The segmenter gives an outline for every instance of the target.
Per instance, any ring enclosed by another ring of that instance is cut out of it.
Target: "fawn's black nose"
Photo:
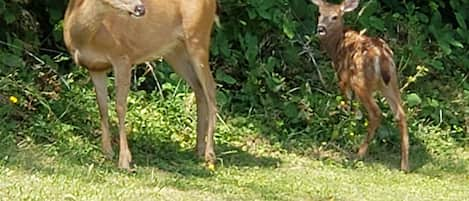
[[[317,27],[317,33],[319,36],[323,36],[327,34],[326,27],[323,25],[319,24]]]
[[[144,15],[145,15],[145,6],[142,4],[140,5],[135,6],[134,10],[134,14],[136,17],[140,17]]]

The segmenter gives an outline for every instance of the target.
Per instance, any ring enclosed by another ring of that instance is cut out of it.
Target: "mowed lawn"
[[[363,161],[338,162],[334,160],[315,157],[301,156],[285,152],[264,153],[252,153],[235,150],[220,153],[220,162],[214,172],[206,169],[202,163],[195,160],[189,150],[185,153],[169,154],[156,161],[145,163],[145,156],[137,156],[137,171],[132,174],[115,169],[114,163],[98,158],[83,162],[73,162],[70,158],[52,157],[42,153],[48,147],[35,147],[29,146],[9,152],[0,166],[0,200],[168,200],[340,200],[349,201],[374,200],[392,200],[427,201],[445,200],[452,201],[469,200],[469,176],[467,172],[467,164],[463,155],[459,159],[460,164],[439,163],[434,160],[413,168],[413,172],[405,174],[397,170],[398,156],[393,154],[388,161],[380,161],[379,157]],[[179,156],[174,161],[164,157]],[[377,154],[386,158],[388,154]],[[414,161],[419,159],[413,156]]]

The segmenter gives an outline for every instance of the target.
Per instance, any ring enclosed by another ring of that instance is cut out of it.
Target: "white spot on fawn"
[[[374,61],[374,68],[376,75],[376,76],[380,77],[381,75],[381,73],[380,60],[378,56],[375,56]]]

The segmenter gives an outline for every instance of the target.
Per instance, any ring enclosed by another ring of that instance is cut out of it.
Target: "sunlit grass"
[[[24,150],[19,150],[17,157],[27,160],[13,163],[4,162],[0,169],[0,197],[4,200],[195,200],[353,200],[467,200],[469,180],[467,174],[453,174],[438,170],[416,170],[412,173],[406,174],[378,163],[370,163],[356,162],[352,165],[342,165],[332,164],[323,160],[318,160],[292,154],[282,154],[270,159],[278,162],[274,164],[264,164],[250,161],[248,166],[242,165],[243,161],[228,165],[219,165],[214,173],[209,172],[201,163],[182,161],[162,168],[158,165],[139,166],[137,173],[128,173],[117,170],[111,162],[89,161],[89,163],[79,164],[69,161],[67,157],[57,157],[35,156],[28,160],[34,160],[35,166],[27,165],[32,161],[27,161],[29,152],[37,153],[43,151],[41,148],[29,148]],[[437,177],[427,173],[437,173]],[[180,164],[188,167],[178,167]]]

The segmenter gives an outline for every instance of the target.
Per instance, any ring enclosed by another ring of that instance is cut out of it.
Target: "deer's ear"
[[[318,6],[321,6],[323,3],[323,1],[321,0],[311,0],[311,2]]]
[[[348,12],[352,11],[357,8],[359,4],[359,0],[345,0],[342,4],[342,11],[344,12]]]

